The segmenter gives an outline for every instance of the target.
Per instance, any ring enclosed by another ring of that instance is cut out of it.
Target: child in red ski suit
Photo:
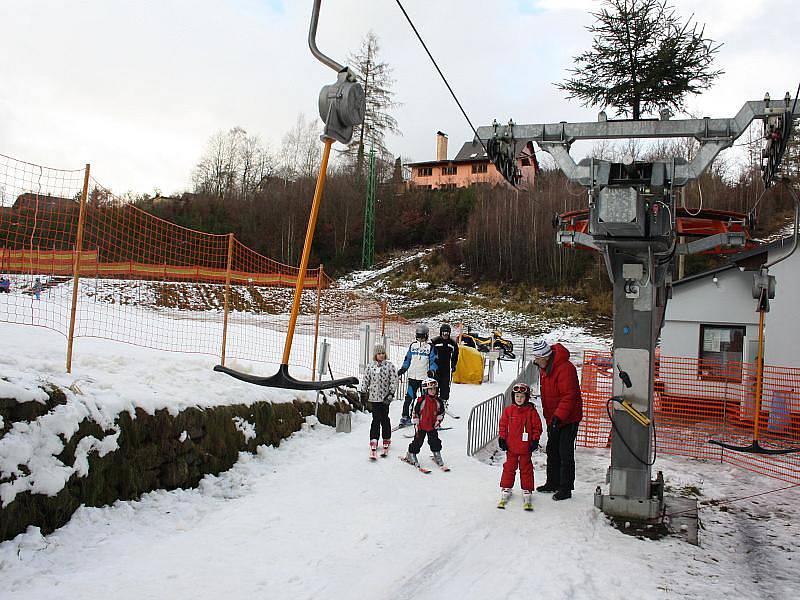
[[[499,449],[506,451],[506,460],[504,464],[500,485],[502,489],[502,499],[507,500],[514,485],[517,467],[519,468],[521,485],[525,502],[529,504],[534,486],[533,467],[531,453],[538,447],[542,429],[540,417],[535,407],[530,401],[530,389],[527,384],[519,383],[512,388],[513,403],[504,409],[499,422]]]
[[[417,455],[421,448],[426,436],[436,464],[441,467],[444,465],[441,455],[442,444],[437,432],[437,428],[441,423],[444,416],[444,405],[438,397],[438,382],[432,378],[427,378],[422,383],[423,395],[417,399],[412,411],[412,422],[415,426],[416,430],[415,436],[409,446],[406,461],[414,465],[419,466]]]

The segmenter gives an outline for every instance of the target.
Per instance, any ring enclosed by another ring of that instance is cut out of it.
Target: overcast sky
[[[238,125],[276,149],[300,112],[317,119],[318,88],[334,80],[335,74],[312,57],[306,44],[312,0],[1,0],[0,57],[0,153],[53,167],[77,169],[90,162],[94,177],[117,192],[175,192],[189,188],[192,170],[210,135]],[[403,0],[406,7],[476,126],[511,117],[519,123],[595,120],[597,111],[565,99],[552,83],[563,80],[574,56],[590,45],[588,11],[600,4],[589,0]],[[382,57],[394,67],[396,99],[403,105],[394,112],[404,136],[388,139],[392,152],[418,161],[434,158],[436,129],[450,134],[450,157],[473,136],[393,0],[323,0],[317,45],[341,63],[370,28],[380,39]],[[685,17],[693,12],[710,37],[724,43],[716,64],[727,72],[709,92],[688,102],[691,110],[703,116],[732,117],[746,100],[759,99],[769,90],[774,98],[796,89],[800,78],[799,56],[800,14],[796,0],[675,0],[674,4]]]

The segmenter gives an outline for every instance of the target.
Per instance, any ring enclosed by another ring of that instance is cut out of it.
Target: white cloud
[[[0,141],[0,153],[51,166],[78,168],[90,161],[94,176],[117,191],[151,191],[155,185],[167,193],[188,186],[194,165],[210,134],[238,125],[276,146],[299,112],[315,118],[318,89],[335,75],[311,56],[306,43],[312,0],[279,3],[263,0],[216,1],[212,0],[87,0],[80,2],[4,0],[5,17],[0,22]],[[476,126],[513,117],[518,123],[594,119],[595,112],[566,101],[552,83],[563,79],[574,55],[591,42],[585,26],[591,24],[586,0],[487,3],[479,0],[405,0],[405,5]],[[404,104],[395,112],[404,136],[388,140],[395,153],[424,160],[434,155],[434,132],[441,129],[451,136],[451,155],[472,134],[394,2],[356,0],[324,1],[317,39],[321,49],[341,62],[369,28],[379,36],[384,59],[394,66],[396,98]],[[706,34],[724,44],[717,63],[728,73],[709,93],[691,103],[695,110],[714,116],[731,116],[746,99],[760,98],[768,88],[775,96],[797,87],[795,35],[800,29],[800,18],[792,0],[740,2],[709,0],[703,4],[679,0],[678,11],[707,24]]]

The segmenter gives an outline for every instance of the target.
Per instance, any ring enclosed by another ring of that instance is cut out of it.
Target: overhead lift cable
[[[479,137],[477,131],[451,86],[421,36],[407,12],[399,0],[394,0],[402,12],[440,76],[470,127],[474,133],[476,139],[480,143],[484,150],[488,154],[487,148]]]

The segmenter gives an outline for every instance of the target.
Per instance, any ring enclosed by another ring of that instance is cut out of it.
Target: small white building
[[[755,363],[757,356],[758,328],[759,315],[756,311],[757,301],[752,297],[753,277],[761,265],[786,255],[791,251],[793,238],[789,237],[773,243],[732,256],[730,264],[673,283],[673,298],[668,302],[661,335],[661,355],[682,357],[724,363]],[[765,317],[765,364],[788,367],[800,368],[800,249],[770,270],[776,278],[776,294]]]

